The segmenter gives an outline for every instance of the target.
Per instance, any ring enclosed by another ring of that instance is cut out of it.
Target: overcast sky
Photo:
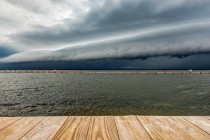
[[[61,61],[70,62],[77,61],[101,60],[101,63],[108,60],[108,65],[114,65],[120,61],[127,61],[120,65],[119,68],[134,67],[145,68],[155,66],[155,68],[160,68],[164,65],[169,65],[174,68],[180,68],[184,65],[189,65],[189,68],[197,66],[201,64],[210,67],[208,60],[210,52],[210,0],[94,0],[1,0],[0,5],[0,63],[29,62],[50,62]],[[100,62],[96,63],[94,62],[96,66]]]

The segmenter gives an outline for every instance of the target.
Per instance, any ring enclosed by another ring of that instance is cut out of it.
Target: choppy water
[[[20,116],[43,115],[126,115],[130,114],[149,115],[210,115],[210,75],[201,74],[203,75],[171,74],[147,74],[69,74],[0,74],[0,116]]]

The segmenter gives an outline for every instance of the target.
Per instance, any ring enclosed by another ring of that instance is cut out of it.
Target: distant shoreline
[[[71,74],[210,74],[210,70],[0,70],[0,73],[45,73],[64,74],[66,73]]]

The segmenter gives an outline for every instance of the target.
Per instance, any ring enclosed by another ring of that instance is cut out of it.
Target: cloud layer
[[[9,47],[0,46],[0,58],[8,57],[9,56],[13,54],[17,53],[17,52]]]
[[[0,59],[0,62],[8,63],[15,62],[65,61],[87,60],[108,59],[117,60],[146,59],[152,57],[174,57],[181,58],[193,55],[210,54],[210,0],[178,0],[174,1],[162,0],[111,0],[100,0],[96,2],[88,0],[59,0],[61,1],[51,0],[42,1],[40,0],[32,0],[29,2],[26,0],[5,0],[0,2],[1,7],[0,12],[5,14],[0,14],[0,28],[1,32],[0,39],[1,43],[14,48],[18,50],[18,53],[10,55]]]

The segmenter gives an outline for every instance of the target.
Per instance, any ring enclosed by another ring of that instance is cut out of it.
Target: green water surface
[[[0,116],[24,116],[47,115],[132,115],[194,115],[210,115],[210,75],[206,74],[159,74],[0,74]]]

